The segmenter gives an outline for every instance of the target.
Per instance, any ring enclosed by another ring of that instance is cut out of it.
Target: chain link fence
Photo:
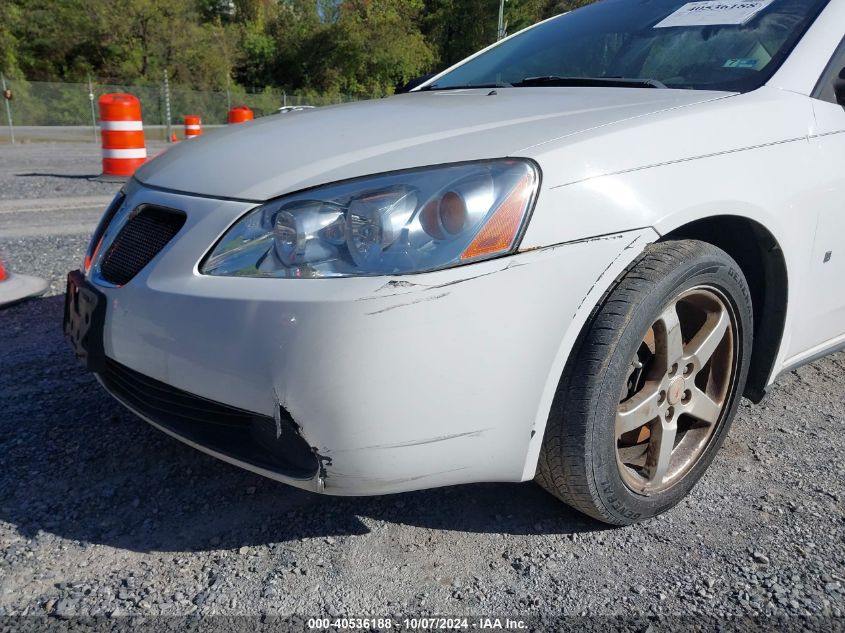
[[[97,140],[98,113],[97,100],[100,95],[111,93],[128,93],[138,98],[141,104],[143,121],[148,138],[164,140],[168,123],[166,106],[168,95],[170,103],[170,123],[175,131],[180,132],[185,114],[200,115],[204,126],[226,124],[228,111],[231,107],[245,105],[253,110],[256,118],[276,113],[283,106],[313,106],[318,107],[353,101],[357,99],[342,95],[296,94],[273,88],[251,91],[237,86],[227,91],[197,90],[166,84],[126,85],[92,83],[37,82],[5,77],[6,88],[12,91],[12,99],[7,101],[8,111],[2,113],[2,129],[0,143],[12,141],[13,136],[19,142],[39,140]]]

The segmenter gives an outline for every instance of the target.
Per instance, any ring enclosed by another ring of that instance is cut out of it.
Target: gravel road
[[[695,491],[672,512],[644,524],[611,530],[566,508],[533,484],[483,484],[373,498],[328,498],[302,492],[231,467],[181,445],[122,409],[75,362],[60,335],[64,272],[80,265],[88,234],[115,186],[91,182],[82,176],[99,173],[96,148],[83,144],[0,146],[0,251],[14,270],[50,278],[49,295],[0,312],[0,615],[226,614],[375,615],[501,615],[531,620],[556,614],[600,616],[823,616],[821,631],[840,627],[845,613],[845,488],[845,354],[834,355],[782,377],[762,406],[743,405],[724,448]],[[8,201],[53,200],[29,206]]]

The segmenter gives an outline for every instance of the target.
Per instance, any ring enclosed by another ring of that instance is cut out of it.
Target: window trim
[[[845,68],[845,37],[843,37],[830,59],[814,89],[811,94],[811,98],[839,105],[833,90],[833,78]]]

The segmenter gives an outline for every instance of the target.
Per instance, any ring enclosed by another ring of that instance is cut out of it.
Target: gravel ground
[[[845,353],[829,357],[782,377],[762,406],[743,405],[728,440],[705,478],[675,510],[645,524],[611,530],[566,508],[533,484],[484,484],[373,498],[329,498],[305,493],[231,467],[181,445],[122,409],[75,363],[60,334],[64,272],[80,264],[90,226],[83,233],[54,236],[0,236],[0,250],[18,271],[50,278],[49,295],[0,312],[0,615],[226,614],[375,615],[504,615],[532,620],[553,615],[626,616],[823,616],[819,631],[840,627],[845,613],[845,489],[841,460],[845,450]],[[0,147],[0,196],[6,199],[110,194],[101,184],[58,176],[25,176],[22,172],[86,174],[96,172],[96,154],[64,145],[61,158],[50,162],[43,146],[14,155]]]
[[[91,143],[40,143],[12,145],[0,143],[0,200],[108,195],[114,195],[120,186],[113,183],[92,182],[90,179],[101,174],[101,151],[99,145]],[[152,142],[148,144],[148,153],[152,155],[165,147],[164,143]]]

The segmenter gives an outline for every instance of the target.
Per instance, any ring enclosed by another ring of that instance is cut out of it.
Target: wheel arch
[[[760,402],[764,396],[778,356],[785,329],[789,291],[786,259],[778,241],[768,229],[757,221],[738,215],[719,215],[693,220],[662,235],[660,241],[679,239],[695,239],[709,243],[725,251],[736,261],[745,276],[751,290],[755,332],[750,369],[744,395],[755,403]]]

